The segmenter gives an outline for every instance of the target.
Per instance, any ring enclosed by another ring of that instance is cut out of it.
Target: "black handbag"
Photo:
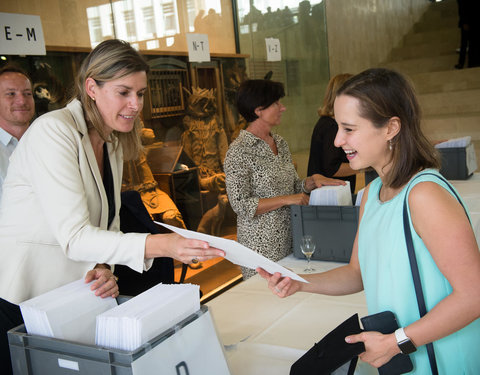
[[[350,344],[345,341],[345,336],[361,333],[362,331],[359,323],[358,314],[354,314],[329,333],[311,348],[291,366],[290,375],[329,375],[336,370],[349,362],[348,375],[353,375],[355,369],[359,354],[365,351],[365,347],[363,342]]]
[[[390,311],[385,311],[375,314],[374,314],[361,318],[362,325],[365,331],[375,331],[384,334],[389,334],[394,333],[397,328],[399,328],[395,315]],[[413,370],[413,364],[409,356],[400,352],[390,360],[390,361],[378,368],[379,375],[397,375],[407,373]]]

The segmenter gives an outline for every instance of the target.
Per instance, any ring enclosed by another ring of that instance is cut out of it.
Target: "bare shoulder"
[[[415,228],[422,238],[422,232],[431,230],[436,233],[435,235],[440,237],[444,234],[450,233],[461,227],[463,232],[469,225],[468,219],[462,206],[458,200],[445,188],[433,182],[427,181],[419,183],[412,188],[409,194],[408,199],[412,220]]]
[[[411,209],[428,207],[445,206],[456,206],[461,204],[458,201],[447,189],[432,181],[423,181],[416,184],[411,190],[408,197],[408,201]]]

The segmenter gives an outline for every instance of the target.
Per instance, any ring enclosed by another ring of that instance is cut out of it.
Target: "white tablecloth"
[[[225,353],[231,370],[232,375],[270,374],[275,375],[289,374],[290,366],[307,350],[338,325],[355,313],[360,317],[368,315],[363,292],[348,296],[328,296],[306,293],[299,293],[284,299],[279,298],[268,289],[266,281],[256,274],[255,276],[227,291],[207,304],[213,316],[219,337],[226,349]],[[296,259],[291,255],[278,262],[298,273],[302,273],[306,265],[306,260]],[[312,263],[316,271],[324,271],[343,264],[338,263],[314,261]],[[363,363],[357,373],[369,373],[371,368]]]

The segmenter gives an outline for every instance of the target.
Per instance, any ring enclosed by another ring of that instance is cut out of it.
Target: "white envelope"
[[[310,194],[309,205],[334,206],[352,206],[352,199],[349,181],[346,181],[346,185],[330,186],[323,186],[319,188],[314,189]]]

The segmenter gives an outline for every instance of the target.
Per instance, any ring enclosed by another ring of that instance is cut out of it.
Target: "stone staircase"
[[[433,140],[447,139],[470,135],[475,145],[478,166],[480,166],[480,68],[474,68],[455,70],[454,66],[458,61],[458,55],[456,51],[460,44],[460,32],[458,26],[458,15],[457,4],[455,0],[445,0],[431,4],[421,19],[404,38],[402,45],[392,50],[389,59],[383,66],[397,70],[409,76],[415,85],[423,112],[423,120],[422,125],[426,134]]]

